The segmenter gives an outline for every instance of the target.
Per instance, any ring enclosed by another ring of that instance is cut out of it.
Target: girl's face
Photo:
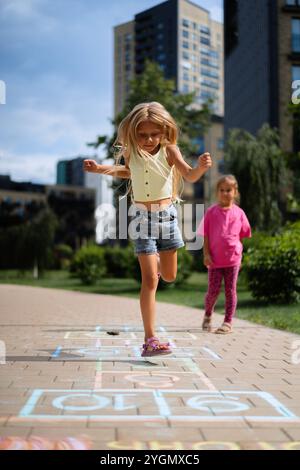
[[[161,140],[163,136],[162,128],[155,124],[150,121],[144,121],[138,125],[137,132],[137,143],[140,148],[145,151],[151,154],[156,152],[157,149],[160,144]]]
[[[234,203],[237,192],[234,186],[231,184],[227,182],[222,182],[224,183],[221,183],[218,189],[217,195],[219,204],[224,207],[228,207],[232,205]]]

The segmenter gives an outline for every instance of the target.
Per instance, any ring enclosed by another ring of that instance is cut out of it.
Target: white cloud
[[[11,153],[4,149],[0,149],[0,174],[9,174],[14,181],[29,181],[41,183],[55,183],[56,177],[56,164],[59,159],[56,155],[38,154],[26,154],[22,155],[22,159],[20,162],[20,156]]]
[[[57,27],[58,23],[57,19],[48,15],[46,15],[43,9],[48,2],[48,0],[6,0],[0,4],[0,10],[3,21],[3,24],[10,23],[17,23],[21,26],[23,30],[33,26],[33,24],[41,32],[47,33],[53,31]],[[31,31],[36,33],[36,30]]]

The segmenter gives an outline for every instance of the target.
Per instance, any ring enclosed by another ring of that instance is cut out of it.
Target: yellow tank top
[[[173,168],[169,166],[166,156],[166,147],[161,146],[158,152],[150,157],[143,157],[134,152],[130,156],[129,163],[129,167],[131,171],[131,175],[133,195],[134,200],[143,202],[152,201],[168,198],[172,196]]]

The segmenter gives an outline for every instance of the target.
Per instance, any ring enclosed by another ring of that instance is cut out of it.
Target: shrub
[[[55,269],[65,269],[69,268],[70,264],[73,254],[73,250],[69,245],[63,244],[59,244],[54,247],[54,263]]]
[[[133,261],[134,255],[133,249],[130,244],[127,248],[122,248],[118,246],[114,247],[107,247],[104,251],[106,267],[107,275],[112,277],[125,278],[131,277],[131,266]]]
[[[101,279],[106,273],[105,257],[103,249],[95,245],[90,245],[84,247],[77,251],[72,261],[70,266],[70,270],[74,276],[79,278],[83,284],[95,284],[97,280]]]
[[[193,258],[191,254],[184,248],[182,248],[178,250],[178,270],[175,285],[180,285],[184,283],[189,277],[192,273],[193,263]]]
[[[288,225],[281,234],[274,237],[266,237],[263,241],[261,245],[254,248],[249,248],[244,260],[244,266],[248,285],[254,297],[260,300],[277,303],[290,303],[300,301],[300,223]]]
[[[193,262],[193,258],[185,248],[181,248],[178,252],[178,268],[176,280],[172,283],[166,283],[161,277],[159,284],[159,289],[163,289],[171,285],[180,285],[184,283],[187,278],[191,275],[192,271]],[[137,257],[133,257],[131,264],[130,273],[131,271],[131,276],[139,282],[141,282],[141,275],[139,263]]]

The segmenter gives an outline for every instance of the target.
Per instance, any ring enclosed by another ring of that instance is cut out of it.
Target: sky
[[[83,155],[92,156],[95,152],[85,144],[94,141],[97,135],[110,134],[112,130],[110,120],[113,115],[113,26],[132,20],[135,14],[163,2],[161,0],[0,0],[0,81],[4,81],[6,88],[6,104],[0,104],[0,174],[9,174],[13,180],[47,184],[55,184],[57,161]],[[209,10],[213,19],[222,22],[222,0],[193,0],[193,2]]]

